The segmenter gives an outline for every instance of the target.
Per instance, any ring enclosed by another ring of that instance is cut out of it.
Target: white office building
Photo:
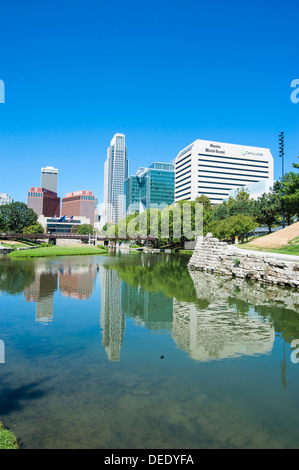
[[[58,170],[53,167],[49,166],[48,166],[44,168],[41,168],[41,188],[43,188],[51,191],[57,193],[58,172]]]
[[[128,177],[128,170],[127,149],[125,146],[125,134],[116,133],[112,139],[109,147],[107,150],[107,158],[104,169],[104,200],[102,207],[101,226],[104,226],[108,222],[116,224],[124,217],[124,182]]]
[[[195,200],[197,196],[205,195],[209,197],[212,204],[219,204],[228,198],[230,190],[260,181],[273,180],[273,158],[269,149],[201,140],[197,140],[190,145],[182,150],[175,159],[175,202],[182,200]]]
[[[4,205],[13,203],[13,200],[8,194],[4,193],[0,193],[0,205]]]

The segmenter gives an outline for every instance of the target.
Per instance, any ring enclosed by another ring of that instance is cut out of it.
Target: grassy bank
[[[12,251],[8,256],[11,258],[29,258],[40,257],[63,256],[69,256],[90,255],[107,253],[108,251],[106,247],[100,246],[97,247],[93,246],[83,246],[69,247],[52,246],[35,248],[28,250]]]
[[[191,250],[184,249],[180,250],[179,249],[179,254],[185,254],[192,255],[194,251],[195,250]]]
[[[17,439],[14,434],[10,431],[4,428],[3,424],[0,421],[0,449],[18,449],[19,447],[17,440]]]

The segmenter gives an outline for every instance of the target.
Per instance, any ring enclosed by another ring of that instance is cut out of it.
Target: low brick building
[[[55,192],[39,187],[31,187],[27,194],[27,207],[31,208],[35,211],[38,216],[53,217],[55,216],[58,217],[60,216],[60,199]]]
[[[90,225],[94,226],[95,220],[95,197],[91,191],[80,190],[82,191],[79,191],[68,193],[62,199],[61,214],[67,217],[76,217],[83,216],[90,220]]]

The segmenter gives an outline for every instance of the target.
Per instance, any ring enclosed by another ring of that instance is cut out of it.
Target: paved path
[[[299,256],[277,253],[260,251],[252,250],[248,250],[240,248],[239,248],[235,245],[233,245],[236,250],[239,250],[240,253],[250,254],[254,254],[254,255],[266,258],[270,258],[288,261],[293,262],[299,262]]]

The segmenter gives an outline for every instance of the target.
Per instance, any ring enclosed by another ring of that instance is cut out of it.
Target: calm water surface
[[[172,255],[113,254],[105,256],[56,258],[16,261],[4,256],[0,259],[0,338],[5,344],[5,363],[0,363],[0,420],[15,432],[25,448],[180,449],[217,448],[299,448],[299,363],[291,360],[292,340],[299,338],[299,294],[291,290],[223,278],[187,270],[188,257]]]

